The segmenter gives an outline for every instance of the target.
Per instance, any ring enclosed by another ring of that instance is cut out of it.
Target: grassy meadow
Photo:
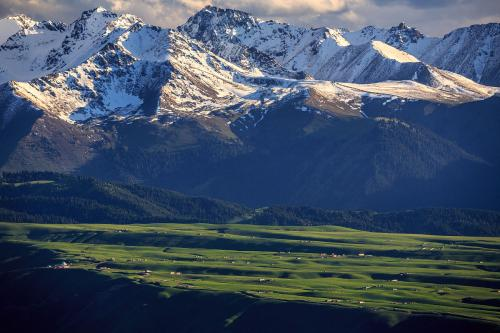
[[[39,248],[55,251],[60,259],[70,263],[70,269],[79,268],[98,272],[111,277],[124,277],[137,282],[164,286],[180,292],[185,289],[243,293],[255,297],[332,304],[348,307],[364,307],[376,310],[419,313],[438,313],[482,319],[500,323],[499,307],[500,299],[500,238],[486,237],[462,237],[377,233],[360,231],[338,227],[277,227],[273,226],[190,224],[114,225],[53,225],[0,223],[0,236],[3,242],[13,242],[33,245]],[[33,267],[33,269],[47,269],[47,267]]]

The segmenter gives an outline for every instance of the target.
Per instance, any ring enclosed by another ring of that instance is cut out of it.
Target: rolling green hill
[[[14,331],[116,331],[125,332],[148,331],[213,332],[315,332],[334,331],[360,333],[373,332],[498,332],[499,325],[498,308],[500,281],[500,251],[498,238],[413,235],[364,232],[338,227],[298,227],[206,224],[90,225],[53,225],[0,223],[0,319],[4,328]],[[55,269],[63,260],[69,264],[68,269]]]

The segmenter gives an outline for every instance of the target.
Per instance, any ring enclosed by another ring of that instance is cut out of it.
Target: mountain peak
[[[107,12],[109,11],[105,8],[101,6],[99,6],[92,9],[87,10],[82,13],[82,15],[86,15],[94,13],[100,13]]]
[[[103,12],[107,11],[107,9],[101,6],[98,7],[93,10],[96,12]]]
[[[212,5],[208,5],[198,12],[199,13],[204,11],[220,13],[226,13],[224,14],[231,13],[237,13],[244,14],[250,16],[252,15],[247,12],[245,12],[240,10],[228,8],[224,8]]]
[[[258,25],[258,20],[248,13],[237,10],[221,8],[209,5],[205,7],[194,15],[190,17],[186,23],[178,27],[178,30],[182,31],[191,37],[206,42],[214,42],[223,36],[231,39],[236,31],[245,31]],[[232,31],[233,32],[228,34],[228,31]]]
[[[40,23],[23,14],[18,15],[9,16],[0,20],[0,45],[6,42],[8,38],[21,30],[28,29]]]
[[[17,22],[22,26],[25,28],[27,28],[36,24],[38,22],[25,14],[17,14],[19,15],[15,15],[7,17],[6,19],[12,20]]]
[[[420,31],[413,27],[409,26],[404,22],[400,22],[397,26],[392,27],[387,31],[388,35],[386,41],[389,44],[398,48],[406,49],[410,43],[417,43],[421,39],[426,38]]]
[[[9,16],[5,18],[0,20],[0,22],[11,22],[16,24],[20,30],[24,29],[28,29],[34,26],[39,23],[39,22],[26,15],[22,14],[18,14],[18,15]]]
[[[417,29],[411,26],[410,26],[404,22],[400,22],[399,24],[390,28],[389,31],[406,32],[404,33],[411,32],[415,32],[423,36]]]
[[[116,13],[109,11],[105,8],[101,6],[85,11],[83,11],[81,16],[79,20],[86,20],[92,17],[102,16],[103,17],[115,17],[119,16]]]
[[[404,22],[402,22],[396,27],[400,30],[405,30],[409,28],[411,28]]]
[[[234,24],[250,22],[254,23],[256,20],[252,15],[246,12],[238,10],[218,7],[212,5],[208,5],[192,16],[188,20],[183,26],[191,24],[201,24],[205,26],[209,25],[209,22],[218,23],[222,20],[228,25],[234,25]]]
[[[91,35],[100,34],[103,29],[110,23],[120,17],[133,17],[130,15],[119,15],[113,12],[109,11],[103,7],[98,7],[93,9],[85,11],[82,13],[81,17],[72,23],[72,28],[71,37],[77,39],[83,39]]]
[[[220,11],[224,9],[210,4],[208,5],[207,5],[201,9],[198,13],[200,12],[207,11],[211,12],[214,11]]]

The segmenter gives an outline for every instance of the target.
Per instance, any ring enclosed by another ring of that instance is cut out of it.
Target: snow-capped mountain
[[[222,118],[228,123],[247,114],[252,118],[264,108],[300,96],[305,110],[312,109],[328,113],[361,116],[361,100],[367,89],[377,96],[377,88],[355,89],[335,82],[372,83],[389,80],[412,80],[419,83],[412,86],[414,90],[421,90],[418,98],[435,102],[456,103],[486,98],[495,93],[495,89],[482,86],[462,77],[430,67],[409,54],[376,40],[352,46],[336,31],[329,29],[307,29],[274,22],[260,21],[243,12],[207,7],[188,21],[181,29],[163,29],[145,24],[141,19],[130,15],[118,15],[101,8],[84,12],[79,19],[69,25],[50,22],[35,22],[31,27],[18,31],[0,47],[0,63],[4,69],[0,77],[9,84],[7,91],[28,101],[35,107],[66,121],[81,122],[91,118],[145,116],[153,120],[160,118],[172,121],[180,118],[201,117]],[[384,95],[400,96],[403,91],[406,99],[408,83],[393,83],[391,92],[385,90]],[[310,42],[322,38],[316,58]],[[15,102],[4,115],[7,120],[15,110]],[[300,72],[307,72],[319,80],[312,80]],[[331,104],[344,105],[334,112]]]
[[[484,181],[484,175],[498,175],[496,167],[500,163],[497,110],[499,89],[477,83],[461,75],[430,65],[414,52],[442,43],[402,24],[390,29],[365,28],[358,32],[329,28],[310,29],[277,22],[260,20],[244,12],[208,6],[177,29],[167,29],[149,25],[133,15],[119,15],[100,8],[84,12],[75,22],[68,24],[49,21],[37,22],[23,16],[3,20],[5,40],[0,46],[0,143],[0,170],[52,170],[96,175],[100,177],[144,182],[191,193],[219,197],[254,204],[293,202],[333,207],[355,207],[367,203],[376,205],[382,192],[394,203],[387,207],[403,207],[411,202],[398,199],[407,186],[419,193],[425,193],[429,179],[437,179],[436,185],[425,198],[433,205],[449,204],[439,198],[445,185],[463,183],[473,188]],[[488,192],[475,193],[480,207],[490,207]],[[463,179],[463,170],[474,170],[474,177]]]
[[[357,31],[344,33],[343,36],[352,44],[361,44],[371,40],[378,40],[411,54],[425,62],[439,68],[454,72],[480,83],[500,86],[500,66],[500,23],[493,23],[460,28],[446,34],[443,38],[427,37],[414,28],[402,23],[400,25],[387,29],[370,26]]]
[[[74,67],[85,61],[108,43],[114,41],[125,31],[136,23],[142,22],[139,18],[131,15],[118,15],[101,8],[83,12],[80,18],[68,26],[63,23],[50,21],[36,22],[31,20],[32,24],[27,28],[18,31],[0,46],[0,83],[13,80],[27,81]]]
[[[412,55],[421,62],[463,75],[477,82],[486,82],[493,85],[500,85],[498,75],[499,33],[500,24],[479,25],[457,30],[447,35],[443,39],[425,36],[415,28],[410,27],[403,23],[388,29],[369,26],[357,31],[351,32],[345,29],[333,28],[322,28],[310,29],[277,22],[260,20],[245,12],[208,6],[192,17],[183,25],[178,28],[194,38],[204,42],[211,51],[231,61],[237,60],[247,65],[253,61],[248,55],[259,54],[257,58],[270,57],[287,69],[293,72],[304,72],[314,77],[323,72],[327,63],[349,66],[358,63],[356,57],[362,53],[363,61],[370,62],[366,57],[370,48],[375,55],[380,54],[380,47],[374,47],[374,41],[378,41]],[[345,80],[349,77],[353,81],[362,83],[364,79],[356,79],[356,75],[348,75],[344,73],[340,76],[331,75],[331,80]],[[380,71],[378,77],[371,78],[369,82],[381,81],[394,78],[394,72],[390,71],[387,76],[381,75],[385,71]],[[269,67],[254,61],[253,66],[269,71]],[[338,68],[334,68],[329,72],[335,72]]]
[[[465,72],[467,62],[474,61],[472,76],[498,66],[499,61],[486,62],[484,57],[496,43],[496,25],[478,26],[455,31],[442,40],[426,37],[417,30],[404,24],[388,29],[368,27],[354,33],[343,29],[318,28],[312,29],[259,19],[240,11],[207,6],[177,29],[163,29],[148,25],[133,15],[117,15],[101,7],[83,12],[80,18],[68,25],[50,21],[37,22],[25,16],[10,17],[0,21],[5,36],[11,33],[0,46],[0,83],[6,83],[8,94],[21,97],[36,107],[65,120],[78,122],[108,116],[167,116],[173,119],[181,117],[224,115],[229,122],[255,109],[301,95],[307,101],[318,94],[333,103],[343,100],[354,101],[349,108],[358,110],[363,94],[391,96],[408,98],[408,86],[412,87],[416,99],[456,104],[489,97],[496,93],[497,89],[480,85],[457,74],[433,67],[412,54],[419,53],[427,59],[434,58],[440,67],[453,67],[454,54],[465,52],[464,45],[472,44],[471,29],[476,31],[474,41],[491,47],[480,52],[482,57],[461,57],[460,65]],[[354,90],[348,83],[371,84]],[[450,50],[451,56],[441,56],[445,49]],[[380,82],[395,81],[389,85]]]
[[[235,92],[242,91],[243,95],[254,91],[232,81],[231,73],[224,67],[232,68],[230,64],[213,55],[207,54],[199,45],[173,30],[162,29],[142,24],[136,24],[111,42],[104,45],[96,52],[78,66],[27,82],[10,82],[15,94],[33,102],[39,108],[52,112],[56,111],[55,116],[72,121],[81,121],[91,118],[113,115],[128,116],[138,114],[149,115],[170,114],[177,117],[186,112],[196,115],[200,111],[210,110],[228,103],[236,96]]]
[[[273,73],[276,66],[282,66],[294,72],[299,72],[307,69],[320,67],[324,58],[341,47],[349,44],[342,37],[339,31],[324,28],[318,29],[309,29],[272,21],[264,21],[256,18],[247,13],[240,11],[207,6],[191,18],[183,25],[179,29],[193,38],[201,41],[213,52],[229,60],[244,66],[255,66],[267,72]],[[279,65],[267,61],[263,62],[258,60],[262,58],[270,58]],[[306,53],[318,55],[313,58]],[[298,66],[294,66],[294,61],[299,62]]]
[[[415,28],[409,26],[403,22],[388,29],[384,28],[379,28],[372,26],[368,26],[356,31],[346,31],[343,35],[350,44],[355,45],[363,44],[367,42],[376,40],[381,41],[398,49],[406,52],[420,58],[424,51],[435,45],[439,40],[439,38],[427,37]]]
[[[500,86],[500,23],[493,23],[481,25],[473,25],[469,27],[457,29],[446,35],[436,43],[431,48],[423,49],[420,55],[422,60],[441,68],[461,74],[477,82],[489,85]]]

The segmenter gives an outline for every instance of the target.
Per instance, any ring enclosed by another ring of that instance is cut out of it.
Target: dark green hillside
[[[301,205],[335,209],[399,210],[420,207],[470,207],[484,209],[496,209],[500,207],[496,194],[499,183],[496,166],[486,163],[481,156],[470,153],[459,145],[422,126],[416,126],[394,119],[325,119],[321,115],[299,112],[291,102],[269,111],[258,126],[232,129],[250,150],[221,163],[212,172],[208,180],[195,187],[174,187],[184,192],[211,196],[252,206]]]
[[[399,119],[422,126],[455,143],[471,154],[478,156],[493,165],[499,165],[500,161],[500,111],[500,97],[494,96],[488,99],[452,106],[419,101],[408,102],[403,105],[397,102],[389,102],[384,105],[384,101],[365,99],[364,104],[364,112],[371,117],[381,116]]]
[[[297,226],[324,225],[334,225],[370,231],[406,233],[419,233],[449,235],[484,235],[495,236],[500,235],[500,212],[467,209],[439,208],[418,209],[394,212],[354,211],[344,211],[328,210],[305,207],[272,207],[260,210],[247,222],[252,224],[271,225],[293,225]]]
[[[303,226],[316,225],[328,225],[343,226],[366,231],[453,235],[500,236],[500,212],[468,209],[441,208],[418,209],[393,212],[360,211],[348,210],[329,210],[306,207],[292,207],[280,206],[253,210],[239,205],[218,200],[186,196],[172,191],[135,185],[127,185],[100,181],[92,178],[80,177],[44,172],[25,172],[21,173],[5,173],[0,184],[0,220],[14,222],[55,223],[103,223],[116,224],[170,222],[197,222]]]
[[[0,219],[14,221],[27,221],[47,223],[103,223],[145,223],[167,221],[209,221],[213,223],[220,223],[247,214],[249,210],[241,206],[212,199],[188,197],[178,193],[162,189],[149,188],[137,185],[126,185],[99,181],[89,177],[77,177],[45,172],[4,174],[0,190]]]

